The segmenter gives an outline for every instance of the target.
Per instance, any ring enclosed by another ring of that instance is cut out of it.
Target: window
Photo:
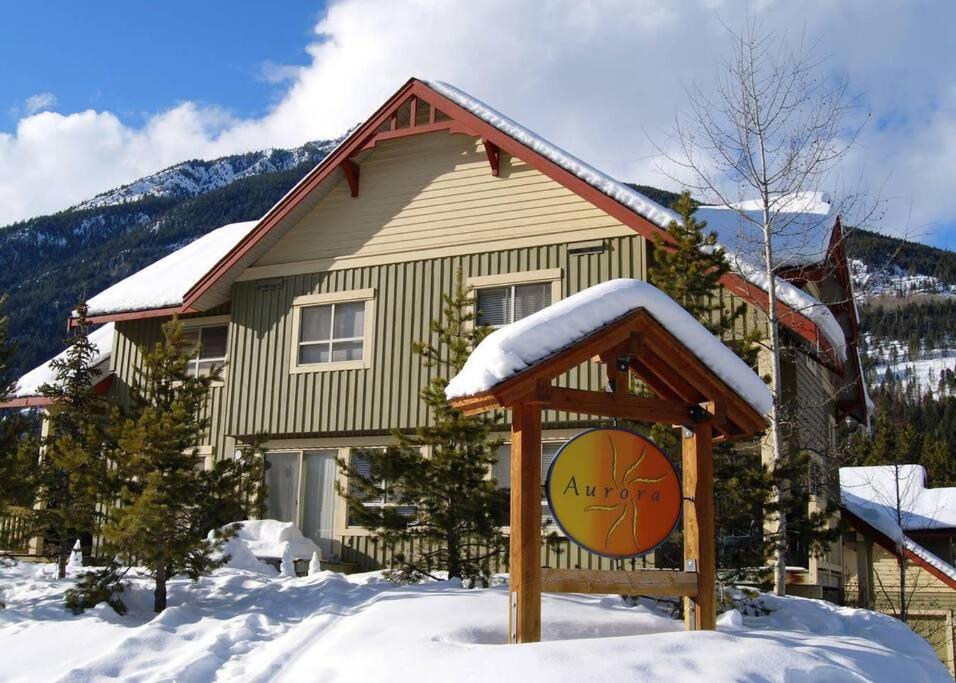
[[[564,445],[565,441],[544,441],[541,447],[541,485],[542,525],[548,525],[553,524],[553,519],[546,499],[544,486],[548,471],[560,448]],[[499,489],[511,489],[511,478],[510,474],[511,462],[511,444],[504,444],[497,450],[497,459],[493,468],[493,475]]]
[[[551,283],[531,283],[533,284],[514,285],[481,289],[477,291],[478,324],[496,328],[517,321],[550,305],[552,287]]]
[[[386,495],[374,498],[368,497],[363,500],[363,506],[368,507],[394,507],[402,514],[409,517],[415,514],[415,506],[402,505],[399,495],[395,494],[391,497],[386,493]],[[368,455],[369,451],[383,452],[384,448],[367,449],[353,449],[350,458],[350,467],[363,477],[369,477],[371,469],[371,463]],[[358,492],[350,479],[349,486],[349,495],[357,495]],[[349,527],[358,524],[353,518],[350,510],[347,521]],[[384,487],[386,482],[382,481],[379,486]]]
[[[299,364],[338,362],[361,360],[363,353],[365,302],[350,302],[346,303],[302,307],[299,340]]]
[[[188,328],[184,330],[183,339],[189,348],[195,348],[195,353],[189,363],[190,373],[194,376],[206,376],[211,374],[216,370],[221,370],[225,363],[227,351],[228,325],[214,325],[200,327]]]
[[[293,305],[294,342],[291,366],[292,372],[311,372],[325,370],[369,367],[371,337],[372,305],[373,289],[360,291],[306,296],[297,298]]]
[[[553,302],[561,298],[563,271],[559,268],[551,269],[508,273],[497,275],[469,277],[468,284],[475,292],[476,315],[478,324],[496,328],[519,320],[548,306]]]

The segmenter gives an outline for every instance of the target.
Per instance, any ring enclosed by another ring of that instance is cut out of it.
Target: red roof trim
[[[869,536],[883,548],[898,558],[900,557],[899,550],[896,543],[884,533],[877,529],[845,507],[841,506],[842,512],[849,517],[853,526],[863,534]],[[907,548],[903,548],[903,558],[913,562],[952,588],[956,590],[956,580],[946,574]]]
[[[7,408],[43,407],[53,404],[51,397],[41,396],[29,396],[10,399],[6,401],[0,401],[0,409]],[[102,396],[108,391],[112,384],[115,376],[111,373],[102,379],[93,387],[96,394]]]
[[[668,241],[666,232],[645,218],[553,162],[494,127],[418,80],[413,78],[388,99],[374,114],[263,217],[254,229],[189,290],[184,298],[184,307],[192,306],[213,284],[241,260],[259,240],[281,221],[299,203],[347,159],[365,147],[380,126],[411,96],[415,96],[462,123],[466,131],[493,144],[574,192],[644,237],[653,240],[656,236]],[[781,321],[811,343],[823,348],[836,361],[836,355],[810,319],[784,305]],[[766,310],[768,306],[768,293],[750,284],[739,274],[731,273],[724,277],[724,284],[741,297]]]
[[[107,322],[111,322],[172,316],[178,314],[190,313],[195,311],[184,306],[170,307],[109,314],[87,317],[88,322],[92,324],[98,324]],[[76,318],[70,318],[68,322],[69,327],[75,326]]]

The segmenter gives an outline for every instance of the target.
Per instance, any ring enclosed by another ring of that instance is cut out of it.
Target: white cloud
[[[220,110],[189,103],[155,114],[143,127],[131,128],[109,112],[39,113],[21,119],[14,135],[0,135],[0,223],[62,208],[99,192],[188,157],[206,157],[335,136],[366,117],[411,75],[448,80],[607,171],[629,181],[664,184],[652,159],[653,149],[644,131],[656,135],[668,127],[685,101],[684,84],[710,79],[727,44],[721,22],[739,23],[743,6],[730,0],[688,0],[664,4],[656,0],[602,0],[598,2],[489,0],[434,3],[427,0],[341,0],[330,7],[308,48],[311,64],[300,68],[265,65],[261,74],[286,84],[284,94],[263,118],[238,120]],[[799,3],[769,0],[750,5],[770,29],[807,32],[835,72],[846,75],[873,116],[844,171],[876,187],[889,177],[886,196],[894,201],[888,229],[898,228],[912,206],[911,224],[916,227],[956,219],[956,195],[944,186],[956,173],[956,74],[951,68],[949,28],[956,19],[956,7],[946,3],[918,6],[904,0],[883,0],[877,9],[870,0],[805,0]]]
[[[24,101],[23,110],[26,115],[31,115],[41,111],[54,108],[57,103],[57,98],[53,93],[47,92],[42,92],[29,97]]]

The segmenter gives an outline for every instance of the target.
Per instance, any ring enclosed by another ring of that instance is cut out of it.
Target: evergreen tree
[[[474,347],[487,332],[476,325],[472,299],[458,272],[454,294],[443,296],[443,316],[431,323],[432,341],[416,343],[412,349],[437,374],[421,392],[421,398],[430,411],[430,424],[417,428],[412,434],[394,432],[398,445],[383,451],[366,451],[362,458],[367,468],[339,461],[349,478],[349,488],[339,487],[339,492],[346,497],[350,516],[390,546],[404,541],[413,551],[395,558],[400,565],[389,574],[398,580],[414,580],[423,575],[433,576],[435,571],[446,570],[449,577],[485,584],[491,572],[490,561],[504,549],[504,539],[500,531],[507,508],[507,496],[487,474],[494,463],[498,443],[490,439],[494,419],[487,416],[468,416],[451,407],[444,395],[448,377],[461,370]],[[385,506],[365,506],[372,498],[386,501]]]
[[[224,562],[213,553],[228,534],[206,536],[223,520],[212,511],[233,501],[235,480],[227,467],[204,471],[197,447],[210,424],[203,411],[214,375],[196,376],[190,372],[188,360],[195,351],[184,342],[181,324],[175,320],[164,326],[164,339],[144,354],[142,367],[132,391],[133,400],[130,414],[119,420],[116,430],[115,460],[122,487],[120,493],[121,506],[113,510],[104,534],[110,548],[119,556],[147,568],[155,579],[154,610],[159,613],[167,606],[167,580],[177,574],[185,574],[195,580]]]
[[[47,435],[41,439],[42,452],[37,470],[37,486],[40,504],[34,512],[37,526],[45,531],[46,537],[55,547],[59,578],[65,577],[67,559],[77,538],[86,545],[102,521],[100,503],[110,498],[110,469],[108,463],[108,428],[110,409],[107,399],[97,394],[95,387],[101,374],[92,364],[99,352],[88,338],[89,324],[85,316],[86,307],[77,306],[78,316],[67,340],[68,348],[63,356],[52,361],[53,381],[40,387],[40,393],[50,400]]]
[[[32,506],[36,494],[33,486],[38,450],[38,445],[33,435],[37,428],[36,421],[19,410],[0,411],[0,513],[7,505]],[[15,348],[9,337],[7,316],[0,313],[0,401],[8,399],[14,392],[17,380],[13,365]],[[4,308],[7,300],[6,295],[0,295],[0,311]]]

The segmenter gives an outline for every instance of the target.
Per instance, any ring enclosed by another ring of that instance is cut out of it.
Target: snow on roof
[[[39,396],[39,390],[42,385],[52,383],[55,379],[55,373],[51,365],[53,360],[64,359],[68,350],[65,350],[58,355],[23,375],[18,381],[11,398],[23,398]],[[89,340],[97,351],[90,366],[95,367],[107,361],[111,355],[114,327],[114,323],[107,323],[89,334]]]
[[[663,229],[672,221],[681,221],[679,215],[572,155],[479,100],[449,84],[438,81],[426,81],[427,85],[498,130],[533,150]],[[779,225],[791,227],[794,236],[776,235],[776,251],[781,257],[779,265],[785,263],[794,265],[802,258],[822,260],[836,219],[828,194],[820,192],[811,192],[782,197],[775,202]],[[759,261],[738,248],[747,241],[740,239],[742,233],[740,211],[748,213],[756,211],[758,207],[756,200],[748,200],[730,207],[701,207],[696,214],[698,218],[708,221],[708,228],[717,232],[719,240],[729,257],[732,268],[751,283],[764,291],[769,292],[768,280],[750,263]],[[841,359],[845,360],[845,336],[835,317],[823,303],[777,277],[777,293],[780,300],[810,318],[828,338]]]
[[[931,529],[956,528],[956,487],[931,489],[926,487],[926,470],[920,465],[905,464],[898,467],[892,465],[840,468],[841,502],[845,508],[893,540],[956,580],[956,568],[931,553],[908,536],[905,532]],[[897,512],[897,483],[899,488],[899,516]]]
[[[89,317],[124,312],[163,308],[181,305],[185,295],[216,263],[233,249],[252,229],[259,221],[249,221],[227,225],[212,231],[128,277],[96,295],[87,302]]]
[[[824,192],[802,192],[771,199],[771,221],[774,226],[773,236],[774,267],[796,267],[819,263],[826,259],[837,217],[829,195]],[[759,225],[763,223],[762,206],[758,200],[747,200],[724,206],[700,206],[694,216],[699,220],[707,222],[706,230],[715,232],[720,243],[728,253],[738,255],[748,262],[760,262],[763,258],[763,236]]]
[[[461,372],[451,379],[446,389],[446,396],[450,399],[476,394],[486,391],[611,322],[636,309],[643,308],[760,414],[765,416],[770,410],[772,401],[770,392],[763,381],[742,360],[675,301],[649,283],[632,279],[614,279],[583,290],[544,309],[493,332],[476,347]]]
[[[828,340],[841,361],[846,361],[846,338],[843,330],[836,318],[826,304],[782,278],[775,276],[776,299],[810,319]],[[727,253],[726,256],[729,260],[733,269],[742,275],[747,281],[764,291],[769,293],[769,279],[764,270],[735,254]]]
[[[427,85],[453,102],[522,144],[528,147],[650,221],[663,228],[672,220],[680,221],[679,215],[572,155],[477,99],[449,84],[438,81],[426,81]]]

